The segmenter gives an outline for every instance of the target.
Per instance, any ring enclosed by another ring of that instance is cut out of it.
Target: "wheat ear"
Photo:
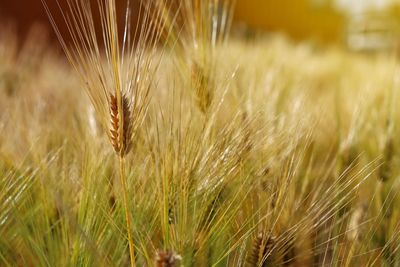
[[[158,251],[156,255],[155,264],[156,267],[173,267],[178,266],[178,262],[180,261],[181,257],[172,251],[171,250],[168,250],[164,251]]]
[[[129,197],[125,166],[125,158],[132,147],[135,133],[145,119],[149,105],[150,91],[154,84],[155,73],[161,60],[157,45],[165,24],[159,19],[161,11],[151,10],[153,0],[140,1],[139,22],[135,27],[131,27],[131,13],[129,0],[127,4],[122,38],[120,38],[116,7],[116,0],[96,0],[98,14],[94,12],[90,1],[84,0],[64,0],[68,8],[63,8],[58,4],[63,19],[62,23],[66,25],[68,30],[66,36],[60,32],[58,24],[49,9],[46,0],[41,0],[44,6],[58,38],[71,64],[76,70],[96,111],[97,116],[106,132],[119,160],[119,173],[123,194],[123,200],[128,236],[131,266],[136,265],[132,229],[132,224],[129,209]],[[100,27],[93,18],[100,14]],[[99,29],[103,34],[97,35]],[[70,44],[65,40],[71,39]]]

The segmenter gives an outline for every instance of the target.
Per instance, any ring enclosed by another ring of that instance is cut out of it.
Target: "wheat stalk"
[[[133,240],[131,229],[132,225],[129,210],[128,188],[125,171],[125,157],[131,150],[137,130],[142,124],[148,109],[151,88],[154,84],[154,75],[160,61],[158,57],[157,44],[164,25],[161,20],[157,19],[160,13],[151,9],[151,1],[143,1],[140,6],[139,15],[139,22],[135,28],[131,26],[131,13],[129,0],[127,4],[122,38],[120,38],[115,0],[104,1],[100,0],[96,2],[100,16],[102,37],[96,34],[97,26],[94,18],[96,13],[88,0],[66,0],[67,10],[63,11],[57,1],[69,34],[65,37],[59,30],[58,25],[44,0],[42,0],[48,15],[68,59],[79,75],[85,87],[87,93],[118,157],[119,163],[119,171],[123,192],[123,198],[130,251],[131,266],[135,266],[135,256]],[[71,45],[67,43],[67,37],[72,40]]]

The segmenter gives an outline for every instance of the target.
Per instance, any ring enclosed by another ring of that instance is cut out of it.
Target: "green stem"
[[[123,192],[123,196],[125,215],[127,229],[129,246],[130,256],[131,267],[132,267],[136,266],[134,248],[134,244],[131,229],[131,220],[129,212],[128,193],[127,185],[126,181],[125,172],[125,161],[124,157],[120,155],[119,158],[119,169],[120,179],[122,187]]]

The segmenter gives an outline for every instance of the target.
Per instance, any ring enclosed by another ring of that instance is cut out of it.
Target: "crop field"
[[[260,266],[400,266],[400,130],[399,126],[400,66],[393,53],[356,53],[337,47],[322,47],[309,42],[294,43],[280,35],[262,35],[252,38],[228,34],[236,28],[231,26],[232,8],[229,0],[182,0],[178,7],[166,0],[153,0],[141,6],[139,27],[130,23],[129,5],[122,24],[115,9],[115,0],[97,2],[98,6],[89,6],[85,0],[65,0],[71,6],[64,10],[65,20],[57,21],[53,16],[57,10],[47,10],[65,53],[53,48],[41,28],[33,28],[22,45],[11,27],[1,26],[0,43],[0,266]],[[70,26],[69,34],[56,31],[62,24]],[[102,19],[98,26],[93,21],[97,14]]]

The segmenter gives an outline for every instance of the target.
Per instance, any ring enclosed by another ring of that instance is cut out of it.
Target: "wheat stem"
[[[131,267],[132,267],[136,266],[134,248],[134,244],[131,230],[131,220],[129,212],[128,193],[127,185],[126,181],[125,172],[125,161],[124,157],[120,155],[119,158],[119,174],[123,192],[123,198],[125,214],[126,223],[127,229],[129,246],[130,256]]]

